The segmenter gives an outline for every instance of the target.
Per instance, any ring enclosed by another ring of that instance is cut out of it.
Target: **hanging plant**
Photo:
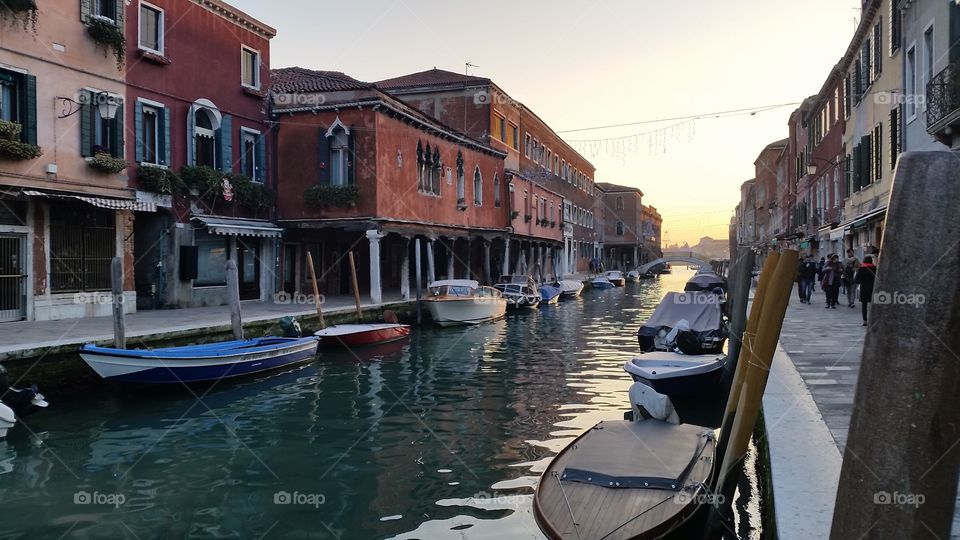
[[[11,140],[19,140],[22,129],[22,125],[16,122],[0,120],[0,139]]]
[[[37,35],[38,9],[35,0],[2,0],[0,3],[0,18],[9,23],[9,26],[13,27],[20,23],[25,31],[31,30],[34,35]]]
[[[519,212],[517,211],[512,211],[511,214],[511,220],[514,219],[515,219],[519,216]]]
[[[124,61],[125,47],[125,38],[122,31],[118,25],[109,19],[97,16],[90,16],[87,22],[87,30],[94,40],[103,45],[112,47],[116,60],[118,70],[122,70]]]
[[[350,207],[355,206],[359,199],[359,187],[355,185],[338,186],[332,185],[314,185],[306,190],[304,194],[304,202],[308,207],[317,208],[324,208],[332,206],[337,207]]]
[[[170,170],[162,167],[148,166],[141,165],[138,169],[138,177],[141,184],[144,188],[158,193],[171,195],[181,192],[184,186],[183,181],[177,174]]]
[[[127,168],[128,164],[124,159],[112,156],[109,150],[105,147],[97,145],[93,147],[93,157],[86,159],[90,167],[106,173],[116,174]]]
[[[184,166],[180,172],[180,177],[185,185],[190,188],[196,190],[201,198],[215,197],[222,192],[222,184],[223,174],[208,166]]]
[[[38,146],[22,142],[18,140],[13,140],[0,138],[0,156],[19,161],[33,159],[42,155],[42,149]]]

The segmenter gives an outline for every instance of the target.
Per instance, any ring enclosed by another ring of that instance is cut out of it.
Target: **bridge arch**
[[[682,262],[691,265],[695,265],[701,268],[711,268],[710,262],[708,262],[693,256],[693,254],[674,254],[670,255],[666,255],[663,257],[642,265],[638,268],[638,272],[644,274],[650,271],[654,267],[658,265],[670,262]]]

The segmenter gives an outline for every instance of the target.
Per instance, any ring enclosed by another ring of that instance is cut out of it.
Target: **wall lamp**
[[[88,98],[84,97],[79,101],[66,97],[57,96],[56,99],[61,102],[62,110],[58,118],[63,119],[74,115],[80,112],[84,105],[93,105],[97,107],[100,117],[106,120],[112,120],[115,118],[119,105],[117,98],[105,91],[91,94],[81,94],[81,96],[89,96],[90,103],[84,103]]]

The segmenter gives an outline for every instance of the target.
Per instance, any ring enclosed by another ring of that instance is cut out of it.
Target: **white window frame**
[[[144,51],[164,56],[165,46],[165,9],[150,3],[141,1],[138,8],[137,30],[138,36],[138,49]],[[158,12],[158,40],[159,50],[143,46],[142,40],[140,20],[143,6]]]
[[[483,198],[483,184],[482,173],[480,170],[479,164],[475,168],[473,176],[474,201],[474,205],[478,207],[482,206]]]
[[[261,54],[259,50],[245,45],[241,45],[241,83],[243,87],[255,90],[260,90],[261,84],[261,78],[260,74],[262,63]],[[244,60],[247,52],[254,53],[256,61],[256,65],[254,70],[255,84],[251,85],[247,83],[243,80],[245,75],[244,70]]]
[[[245,159],[245,144],[247,136],[253,138],[254,151],[253,156],[253,173],[250,177],[251,180],[258,183],[263,183],[257,179],[257,170],[261,165],[258,161],[259,157],[257,148],[259,140],[262,135],[260,131],[246,127],[240,127],[241,165],[241,169],[243,164],[243,159]]]
[[[92,16],[116,24],[116,19],[114,18],[103,15],[99,12],[100,0],[92,0],[91,11]],[[116,7],[113,8],[116,12]],[[115,17],[117,15],[115,12]]]
[[[154,132],[153,136],[154,144],[153,152],[155,158],[155,162],[146,161],[147,157],[146,137],[143,138],[144,142],[143,154],[144,160],[140,163],[154,166],[160,166],[159,162],[161,158],[160,153],[160,146],[159,144],[161,135],[160,130],[160,123],[161,115],[164,114],[164,108],[139,99],[141,106],[141,114],[146,115],[151,111],[154,117]],[[143,133],[139,135],[144,136],[146,133],[145,129]]]
[[[919,61],[916,41],[912,41],[906,49],[904,59],[907,73],[904,74],[904,78],[905,92],[911,96],[915,96],[917,91],[917,77],[918,61]],[[915,100],[908,100],[906,104],[906,124],[912,123],[918,117],[918,108]],[[913,72],[910,74],[910,57],[912,53],[913,59]]]

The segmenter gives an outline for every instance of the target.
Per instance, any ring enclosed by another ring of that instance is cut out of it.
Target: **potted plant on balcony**
[[[529,223],[531,221],[532,217],[532,216],[528,214],[524,216],[524,221],[525,223]]]
[[[360,192],[358,185],[346,185],[342,186],[334,185],[313,185],[304,192],[304,202],[309,207],[316,208],[339,207],[344,208],[355,207],[359,199]]]
[[[519,212],[517,211],[512,211],[510,214],[511,220],[515,219],[519,216]]]
[[[4,22],[8,22],[11,27],[16,25],[19,21],[25,31],[32,28],[32,33],[36,35],[36,28],[38,20],[38,9],[36,4],[36,0],[5,0],[0,3],[0,18]]]
[[[138,168],[138,177],[141,185],[146,189],[160,194],[171,195],[179,193],[183,189],[184,185],[183,180],[175,173],[167,168],[148,165],[140,165]]]
[[[91,15],[87,21],[87,30],[93,39],[105,47],[112,47],[115,56],[118,70],[122,70],[126,44],[122,29],[112,20],[103,16]]]
[[[464,198],[458,198],[457,203],[457,210],[460,211],[465,211],[467,208],[467,206]]]
[[[42,150],[36,145],[25,143],[20,140],[20,134],[23,127],[19,123],[0,120],[0,156],[14,160],[25,160],[37,158],[42,154]]]
[[[119,173],[129,165],[124,159],[113,156],[107,147],[96,144],[93,148],[93,157],[87,158],[88,165],[93,168],[103,172],[114,174]]]
[[[555,228],[556,226],[556,221],[550,221],[550,228]]]

